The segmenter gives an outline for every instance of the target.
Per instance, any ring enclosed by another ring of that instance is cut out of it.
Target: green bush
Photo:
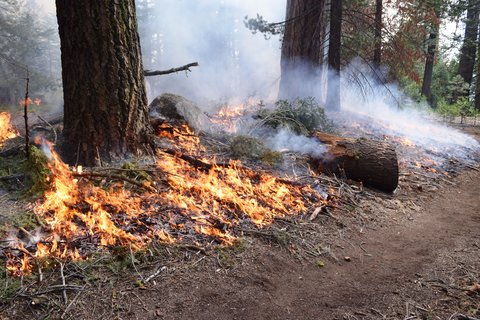
[[[333,132],[334,125],[327,117],[323,108],[311,97],[302,99],[298,98],[292,101],[284,100],[280,100],[276,102],[276,109],[261,108],[257,113],[258,117],[262,119],[264,125],[277,129],[285,128],[298,134],[303,134],[305,135],[316,129],[327,132]]]

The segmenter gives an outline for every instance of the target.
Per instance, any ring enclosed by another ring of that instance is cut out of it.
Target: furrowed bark
[[[86,165],[94,165],[101,160],[111,160],[129,153],[137,153],[149,146],[151,129],[148,122],[148,110],[136,17],[134,0],[92,0],[78,1],[56,0],[57,14],[61,42],[62,62],[62,72],[64,92],[64,154],[69,162],[76,162]]]

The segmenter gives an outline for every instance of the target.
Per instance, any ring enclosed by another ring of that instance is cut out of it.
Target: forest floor
[[[61,291],[33,289],[18,295],[11,301],[1,305],[0,319],[234,319],[480,319],[480,173],[478,168],[463,169],[456,177],[444,180],[430,188],[402,180],[399,191],[392,196],[368,191],[355,208],[341,208],[328,215],[319,215],[313,222],[306,219],[281,219],[267,229],[247,234],[233,247],[222,247],[206,252],[193,248],[160,246],[146,259],[127,254],[123,261],[100,257],[89,263],[70,266],[65,270],[67,283],[81,284],[77,290],[68,291],[66,299]],[[5,196],[0,196],[2,216],[10,216],[20,204],[14,203]],[[45,275],[44,283],[59,284],[61,280],[58,270]],[[463,129],[480,139],[480,127],[470,126]]]

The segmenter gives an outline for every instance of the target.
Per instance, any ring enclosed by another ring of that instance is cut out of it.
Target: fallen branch
[[[164,75],[174,73],[181,71],[184,71],[191,72],[190,67],[194,67],[199,66],[198,62],[194,62],[183,66],[166,70],[158,70],[154,71],[146,70],[144,71],[144,75],[145,77],[152,76]]]
[[[157,191],[154,187],[146,185],[142,183],[132,179],[126,177],[121,175],[109,173],[88,172],[84,172],[82,173],[73,173],[74,178],[75,177],[85,177],[83,178],[96,177],[107,178],[119,180],[127,182],[131,184],[147,190],[153,192],[157,192]]]

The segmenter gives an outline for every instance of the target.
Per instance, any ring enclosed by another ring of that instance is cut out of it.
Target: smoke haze
[[[193,68],[191,73],[181,73],[147,78],[149,101],[165,92],[180,94],[194,101],[206,111],[212,111],[212,105],[229,102],[234,103],[250,97],[271,101],[277,100],[280,74],[280,40],[278,36],[265,40],[262,34],[252,34],[243,24],[245,16],[255,17],[258,12],[269,22],[284,21],[286,0],[204,0],[200,1],[186,0],[137,1],[140,34],[145,69],[163,70],[197,61],[201,66]],[[341,103],[342,113],[329,115],[339,124],[351,127],[353,123],[359,123],[377,136],[389,135],[407,138],[429,150],[438,150],[463,157],[480,148],[478,142],[469,136],[430,119],[418,108],[408,108],[415,103],[406,98],[399,87],[393,84],[382,86],[366,65],[356,61],[342,71]],[[301,78],[293,80],[297,87],[314,88],[314,96],[322,106],[324,101],[328,76],[319,70],[312,79]],[[288,137],[285,132],[281,132],[267,142],[275,149],[287,149],[298,152],[298,145],[306,143],[293,136]],[[53,1],[36,0],[37,4],[46,12],[54,10]]]

